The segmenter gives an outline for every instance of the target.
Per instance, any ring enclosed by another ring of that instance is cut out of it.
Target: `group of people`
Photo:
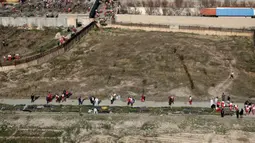
[[[72,93],[67,91],[68,90],[64,90],[62,94],[60,95],[57,94],[53,95],[49,92],[47,96],[46,95],[46,100],[47,104],[51,102],[52,102],[55,98],[57,103],[58,103],[67,101],[66,100],[66,99],[71,97],[72,95]]]
[[[212,109],[214,109],[218,112],[221,112],[221,116],[224,117],[225,112],[226,108],[228,108],[230,112],[235,111],[236,113],[237,118],[242,117],[244,115],[244,111],[245,111],[246,115],[255,114],[255,104],[251,103],[252,102],[246,101],[244,104],[244,109],[243,108],[239,109],[239,107],[236,103],[234,106],[233,100],[232,102],[230,96],[227,96],[227,102],[226,100],[226,96],[224,92],[222,95],[222,97],[221,102],[217,97],[213,99],[211,99],[210,104]]]
[[[245,100],[244,107],[246,115],[252,115],[250,114],[255,115],[255,104],[247,100],[246,102]]]
[[[94,96],[90,96],[89,98],[90,102],[93,106],[99,106],[99,105],[101,102],[101,100],[98,100],[100,99]]]
[[[17,60],[21,58],[20,57],[19,54],[8,54],[7,58],[6,56],[3,56],[3,60],[4,62],[9,61]]]
[[[95,13],[95,18],[98,18],[101,24],[106,22],[109,19],[114,19],[115,14],[114,16],[115,11],[113,10],[114,4],[115,2],[112,0],[100,0],[101,5],[103,3],[104,3],[103,8],[98,10],[99,9],[95,10],[96,14]]]

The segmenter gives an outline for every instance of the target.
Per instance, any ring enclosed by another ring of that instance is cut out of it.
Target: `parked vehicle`
[[[219,7],[215,8],[204,8],[200,10],[200,12],[201,16],[208,17],[248,17],[255,18],[255,9],[253,8],[238,8],[222,7]]]

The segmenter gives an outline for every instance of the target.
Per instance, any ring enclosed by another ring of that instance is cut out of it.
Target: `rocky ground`
[[[45,142],[50,143],[68,143],[72,142],[83,143],[94,143],[98,142],[103,143],[111,143],[116,142],[123,143],[127,142],[138,143],[156,142],[161,143],[177,142],[206,143],[223,143],[227,142],[240,143],[251,143],[255,139],[254,136],[254,119],[249,117],[245,117],[242,119],[237,119],[234,117],[228,117],[222,118],[218,116],[204,115],[163,115],[137,114],[105,114],[95,115],[71,113],[28,113],[14,112],[10,113],[6,112],[1,112],[0,121],[0,139],[2,143],[16,142],[23,143],[34,142],[41,143]]]
[[[32,17],[35,16],[46,16],[46,14],[48,14],[54,17],[59,13],[89,13],[89,7],[92,7],[94,0],[72,0],[72,2],[66,2],[56,1],[47,5],[47,3],[45,3],[41,0],[40,1],[36,0],[31,0],[29,1],[25,1],[25,3],[21,4],[9,5],[0,8],[1,16],[11,16],[15,17],[20,16]],[[70,7],[71,11],[67,11]]]
[[[212,97],[219,96],[224,92],[231,95],[232,99],[243,103],[246,98],[253,96],[254,90],[254,68],[253,63],[255,59],[253,52],[252,39],[243,37],[210,36],[180,33],[148,32],[113,29],[103,29],[93,31],[71,50],[49,62],[41,65],[15,71],[1,72],[1,97],[16,98],[30,97],[32,93],[43,96],[49,91],[53,93],[59,93],[66,89],[74,93],[73,99],[81,95],[83,96],[94,95],[102,99],[107,98],[112,92],[116,92],[121,95],[125,100],[127,96],[133,96],[139,99],[143,89],[149,100],[162,101],[166,99],[170,93],[175,95],[179,98],[186,98],[191,95],[198,100],[207,100]],[[235,75],[235,79],[229,79],[230,71],[234,71]]]

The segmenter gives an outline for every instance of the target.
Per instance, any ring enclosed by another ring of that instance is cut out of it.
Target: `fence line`
[[[211,27],[195,26],[190,26],[174,25],[157,24],[152,24],[148,23],[150,24],[138,23],[133,23],[119,22],[115,22],[112,24],[117,25],[130,26],[143,27],[160,28],[171,28],[183,30],[209,30],[213,31],[230,32],[240,32],[244,33],[249,32],[249,33],[253,31],[254,30],[247,29],[229,28],[215,27]]]
[[[93,28],[96,26],[96,22],[94,21],[92,22],[81,30],[77,32],[74,36],[69,39],[64,43],[58,46],[56,46],[52,48],[41,53],[36,54],[25,58],[22,58],[18,60],[14,60],[10,62],[2,62],[0,63],[1,67],[0,66],[0,71],[4,71],[12,69],[28,67],[28,66],[40,64],[47,61],[51,58],[59,55],[67,51],[77,42]]]

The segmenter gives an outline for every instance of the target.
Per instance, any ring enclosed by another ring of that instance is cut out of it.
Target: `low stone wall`
[[[252,30],[241,29],[227,28],[206,27],[194,26],[184,26],[174,25],[148,24],[144,24],[128,23],[114,22],[116,23],[106,26],[109,27],[115,28],[132,29],[150,31],[172,32],[179,32],[192,33],[206,35],[215,35],[238,36],[243,36],[252,37],[254,33],[253,32]]]
[[[96,22],[92,22],[84,28],[82,30],[78,31],[76,35],[72,37],[63,44],[59,46],[57,46],[42,53],[40,53],[33,55],[29,57],[23,58],[19,60],[10,62],[0,63],[0,71],[6,71],[14,69],[28,68],[27,67],[36,65],[41,64],[48,61],[49,60],[64,53],[64,52],[69,50],[72,47],[85,35],[93,28],[96,26]]]

